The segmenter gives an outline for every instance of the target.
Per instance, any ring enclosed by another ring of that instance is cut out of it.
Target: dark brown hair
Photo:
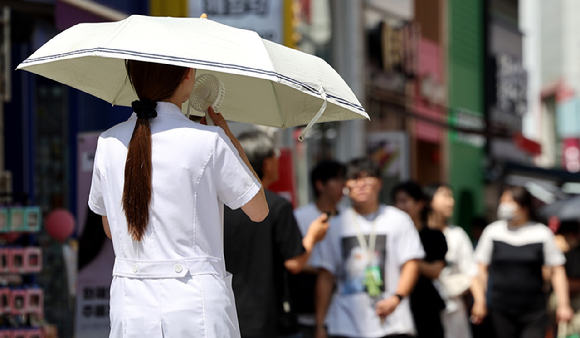
[[[453,188],[450,184],[439,182],[435,183],[431,183],[423,188],[423,194],[426,202],[424,210],[423,218],[426,223],[429,217],[433,212],[432,203],[434,199],[435,195],[436,195],[440,188],[446,188],[453,192]]]
[[[362,157],[360,158],[356,158],[347,163],[346,168],[346,180],[357,179],[366,176],[370,177],[381,178],[381,170],[379,166],[375,161],[370,158],[366,157]]]
[[[534,203],[534,199],[532,195],[527,188],[520,186],[505,186],[501,193],[509,192],[516,203],[522,208],[527,210],[529,219],[533,221],[538,221],[538,218],[535,212]]]
[[[149,220],[149,204],[151,200],[152,180],[151,137],[150,120],[146,118],[138,118],[129,144],[125,169],[124,185],[122,201],[127,220],[128,230],[133,239],[138,241],[142,240]],[[171,97],[187,74],[188,68],[133,60],[127,60],[126,65],[127,73],[132,85],[140,99],[148,99],[155,102],[167,99]]]

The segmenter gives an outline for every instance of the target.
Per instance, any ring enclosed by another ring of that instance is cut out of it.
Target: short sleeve
[[[260,190],[260,184],[253,174],[240,157],[238,152],[220,127],[218,130],[214,147],[213,160],[213,170],[218,198],[225,204],[233,210],[240,208],[251,200]]]
[[[302,244],[302,236],[294,215],[291,204],[279,196],[278,206],[271,211],[272,215],[275,217],[274,222],[274,238],[276,246],[284,261],[303,254],[305,250]]]
[[[95,213],[102,216],[107,216],[103,195],[103,180],[100,169],[98,160],[100,148],[100,137],[95,154],[93,166],[92,181],[89,195],[88,204],[89,208]]]
[[[444,261],[448,248],[446,240],[443,234],[440,230],[431,230],[431,237],[430,246],[429,250],[425,245],[426,257],[429,256],[429,261],[433,262],[434,261]]]
[[[486,265],[490,265],[492,256],[493,248],[493,243],[491,231],[493,230],[493,226],[488,226],[483,232],[477,244],[475,252],[475,258],[478,263],[481,263]]]
[[[544,247],[544,264],[550,266],[556,266],[565,265],[566,261],[565,257],[561,250],[557,248],[555,241],[555,236],[549,229],[546,233],[545,239],[543,247]]]
[[[307,216],[314,216],[309,214],[308,209],[310,208],[310,204],[305,206],[301,207],[294,210],[294,215],[298,225],[303,237],[307,234],[310,225],[309,221],[313,220],[313,218]]]
[[[476,277],[478,274],[478,267],[474,257],[474,252],[472,243],[467,234],[462,228],[456,227],[455,229],[458,233],[458,240],[462,243],[459,243],[460,249],[460,253],[458,257],[458,268],[460,273],[467,275],[471,277]]]
[[[421,242],[419,234],[415,227],[411,218],[406,215],[402,218],[398,227],[400,230],[397,234],[397,238],[395,238],[394,243],[396,247],[395,251],[397,255],[399,264],[402,265],[411,260],[418,259],[423,259],[425,256],[424,248]]]
[[[324,239],[316,244],[313,250],[310,262],[310,266],[317,268],[324,269],[337,276],[340,268],[342,255],[340,251],[340,216],[332,219],[328,232]]]

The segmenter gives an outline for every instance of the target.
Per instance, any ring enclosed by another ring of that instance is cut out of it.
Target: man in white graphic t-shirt
[[[354,159],[347,165],[346,183],[352,203],[352,207],[342,211],[328,231],[327,236],[315,249],[311,264],[319,269],[316,287],[316,338],[333,337],[409,337],[415,335],[415,328],[408,299],[418,276],[418,260],[424,258],[424,251],[418,234],[410,217],[405,213],[393,207],[379,204],[379,194],[382,184],[379,167],[369,158]]]

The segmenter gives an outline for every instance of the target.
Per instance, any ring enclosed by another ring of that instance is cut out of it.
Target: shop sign
[[[406,91],[407,78],[403,74],[395,72],[377,72],[372,75],[372,82],[375,87],[395,93],[398,93],[404,95]]]
[[[233,27],[252,30],[257,32],[263,38],[278,43],[283,43],[283,1],[277,0],[188,0],[189,17],[199,17],[201,13],[206,13],[210,19]]]
[[[420,26],[416,23],[409,23],[405,24],[401,27],[397,27],[384,21],[382,25],[381,40],[383,69],[387,71],[395,71],[399,70],[409,76],[413,76],[417,73],[418,63],[417,59],[420,37]]]
[[[483,131],[485,126],[484,118],[479,114],[463,109],[453,109],[450,111],[449,122],[452,127],[456,127],[475,130],[473,131]],[[457,142],[468,144],[480,148],[484,146],[485,142],[485,137],[482,135],[474,133],[469,133],[453,130],[450,133],[451,140]]]
[[[379,166],[384,177],[395,177],[399,180],[404,180],[409,179],[409,154],[408,135],[404,132],[378,132],[367,135],[367,153]]]
[[[438,105],[442,106],[445,104],[446,94],[445,86],[440,83],[436,82],[431,73],[427,76],[422,78],[420,81],[419,87],[420,91],[419,91],[421,98],[425,99],[432,105]]]
[[[521,59],[505,54],[497,54],[494,59],[495,71],[495,80],[493,84],[496,87],[492,91],[495,95],[491,98],[492,104],[490,119],[493,126],[510,130],[521,130],[522,124],[522,117],[527,109],[527,74],[523,67]]]
[[[409,141],[408,134],[404,132],[377,132],[368,134],[366,147],[367,155],[375,161],[379,165],[383,181],[383,185],[380,192],[380,199],[382,203],[390,203],[390,192],[394,185],[399,182],[408,180],[410,177],[410,164]]]
[[[580,138],[565,138],[562,143],[562,165],[566,171],[575,173],[580,172]]]
[[[580,97],[570,97],[570,98],[557,101],[556,104],[556,121],[557,123],[556,128],[559,138],[574,137],[580,135]]]
[[[441,121],[443,115],[443,108],[445,105],[446,88],[442,85],[443,75],[443,64],[440,46],[436,42],[423,38],[419,41],[418,58],[419,63],[417,80],[415,85],[414,112],[419,115],[423,116],[436,121]],[[435,124],[430,123],[419,119],[415,119],[414,124],[415,137],[421,140],[436,143],[440,142],[441,134],[441,128]]]
[[[444,106],[446,98],[446,89],[443,83],[443,62],[441,52],[441,47],[435,42],[425,38],[421,38],[418,47],[418,96],[424,101],[433,106],[435,105]]]

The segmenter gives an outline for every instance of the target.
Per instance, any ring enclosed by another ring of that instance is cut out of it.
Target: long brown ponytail
[[[129,145],[125,169],[124,186],[122,199],[123,209],[126,215],[129,233],[135,241],[142,241],[149,219],[149,205],[152,193],[152,162],[150,117],[138,117]],[[150,101],[154,102],[168,99],[173,95],[187,73],[188,69],[183,67],[138,61],[128,60],[126,64],[127,73],[140,101]]]

